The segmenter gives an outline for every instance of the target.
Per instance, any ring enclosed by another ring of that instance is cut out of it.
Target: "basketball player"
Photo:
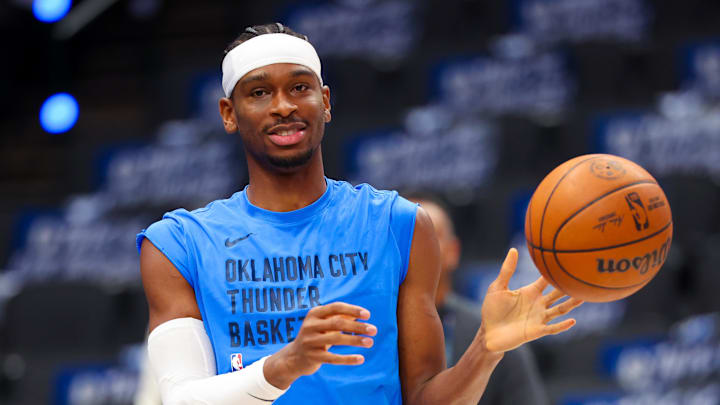
[[[418,197],[410,200],[420,204],[433,222],[440,249],[440,262],[441,270],[435,302],[444,329],[446,354],[449,366],[455,365],[467,348],[471,345],[477,331],[481,325],[480,311],[475,303],[457,294],[452,287],[452,275],[459,265],[461,252],[461,244],[455,232],[455,228],[447,210],[441,203],[431,197]],[[505,353],[503,359],[494,370],[479,405],[516,405],[530,402],[534,405],[549,405],[549,399],[538,370],[534,356],[531,350],[524,345]]]
[[[230,45],[222,63],[224,96],[218,104],[226,132],[240,135],[248,162],[249,184],[244,190],[195,211],[175,210],[138,235],[142,278],[149,305],[149,358],[165,404],[315,404],[477,403],[503,353],[533,339],[570,329],[575,320],[547,324],[581,303],[575,299],[551,306],[564,295],[557,291],[541,295],[547,284],[543,279],[514,292],[506,288],[517,262],[517,252],[511,249],[482,307],[482,324],[472,344],[454,367],[445,369],[442,328],[433,302],[440,269],[438,244],[428,214],[394,192],[379,191],[367,185],[354,186],[324,177],[321,147],[325,124],[331,120],[330,90],[322,81],[320,60],[308,39],[279,24],[249,27]]]

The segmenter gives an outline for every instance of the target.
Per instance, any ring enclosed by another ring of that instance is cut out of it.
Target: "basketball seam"
[[[584,284],[594,287],[603,289],[614,290],[619,290],[633,288],[643,284],[650,281],[654,277],[651,277],[639,283],[634,284],[626,286],[618,287],[613,287],[598,285],[581,279],[572,274],[566,270],[556,255],[561,252],[554,251],[553,255],[560,269],[572,278]],[[673,221],[666,225],[663,229],[664,231]],[[654,236],[660,233],[662,231],[658,231]]]
[[[567,271],[558,258],[558,253],[555,249],[558,235],[565,225],[574,217],[587,208],[606,197],[621,190],[640,184],[653,184],[657,185],[657,182],[649,180],[641,180],[621,186],[607,192],[596,198],[579,209],[565,220],[557,229],[553,239],[553,256],[560,269],[570,277],[582,283],[593,287],[610,290],[617,290],[633,288],[643,284],[645,281],[627,286],[619,287],[613,287],[598,285],[581,279]],[[638,240],[639,241],[645,240],[658,234],[665,230],[673,222],[671,221],[660,230],[653,234]],[[602,249],[603,250],[607,250],[607,248]]]
[[[639,242],[650,238],[660,233],[669,227],[674,222],[670,221],[660,229],[652,234],[646,236],[635,240],[630,241],[620,244],[603,247],[599,248],[587,249],[565,250],[551,249],[542,248],[537,246],[532,245],[533,248],[540,250],[544,252],[559,253],[584,253],[605,250],[621,247]]]
[[[529,238],[528,242],[529,242],[531,246],[533,246],[533,242],[532,225],[532,196],[529,202],[528,201],[527,215],[527,219],[529,234]]]
[[[571,172],[577,167],[582,164],[590,160],[599,158],[599,155],[595,155],[579,162],[568,170],[556,183],[549,195],[545,203],[542,214],[540,223],[539,234],[539,245],[542,250],[543,239],[543,233],[544,221],[549,203],[554,193],[560,184],[567,176]],[[547,264],[543,251],[541,250],[540,255],[542,259],[543,264],[554,285],[560,286],[559,285],[550,271],[549,267]]]
[[[564,220],[562,224],[558,227],[553,238],[553,250],[555,250],[556,241],[558,236],[560,232],[569,221],[576,216],[581,212],[597,202],[610,195],[624,189],[640,184],[653,184],[657,185],[656,181],[644,180],[640,180],[635,182],[626,184],[609,191],[599,196],[582,207],[575,212]]]
[[[525,238],[530,247],[534,247],[532,228],[532,195],[528,203],[527,214],[526,212],[529,234],[529,239]],[[535,262],[534,257],[534,251],[529,250],[530,255],[533,262]],[[548,273],[547,268],[545,272]]]

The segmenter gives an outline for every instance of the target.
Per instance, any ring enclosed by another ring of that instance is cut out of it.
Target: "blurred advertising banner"
[[[714,382],[720,374],[720,337],[718,330],[720,315],[711,313],[691,317],[682,321],[674,326],[668,336],[656,341],[650,338],[633,341],[608,342],[602,353],[603,364],[605,371],[612,375],[624,390],[637,392],[651,390],[655,391],[677,386],[692,386],[707,382]]]
[[[713,39],[702,41],[692,43],[686,46],[682,55],[682,61],[685,84],[699,93],[703,95],[706,99],[714,101],[720,101],[720,38]]]
[[[395,132],[381,132],[360,138],[349,148],[352,178],[352,183],[367,182],[378,188],[433,191],[438,192],[465,192],[475,190],[485,184],[495,167],[497,160],[497,154],[494,137],[496,129],[484,122],[459,122],[432,134],[414,134],[400,130]],[[422,114],[435,114],[429,111],[416,112],[412,121],[425,119]]]
[[[85,280],[105,284],[129,285],[139,282],[138,260],[134,240],[135,235],[147,222],[137,219],[113,220],[109,219],[78,223],[69,222],[61,216],[39,215],[29,222],[22,247],[14,252],[9,261],[6,275],[12,275],[19,284],[48,281],[74,281]]]
[[[685,405],[690,404],[707,405],[720,403],[720,335],[720,315],[716,313],[707,313],[686,318],[675,324],[666,335],[638,337],[626,340],[608,340],[599,350],[599,358],[603,371],[613,378],[620,388],[619,392],[574,394],[568,395],[560,404],[567,405],[623,405],[627,404],[670,405]]]
[[[217,198],[226,197],[236,186],[241,170],[236,158],[236,152],[230,142],[218,141],[211,141],[199,144],[179,145],[153,145],[127,150],[119,150],[113,153],[107,165],[107,178],[100,192],[109,208],[121,208],[151,206],[167,206],[177,204],[186,204],[195,205],[208,202]]]
[[[142,229],[159,218],[163,212],[182,207],[192,210],[200,207],[215,199],[228,197],[237,187],[240,179],[246,174],[233,137],[227,136],[216,137],[213,126],[202,120],[167,121],[160,129],[155,143],[144,145],[118,146],[105,149],[98,171],[101,179],[98,190],[93,193],[70,196],[62,208],[52,213],[27,211],[16,234],[17,245],[8,262],[6,270],[16,283],[84,280],[106,285],[131,285],[139,282],[138,255],[135,245],[135,235]]]
[[[515,0],[514,5],[515,23],[518,31],[534,38],[539,42],[546,43],[553,43],[562,41],[575,42],[595,40],[638,41],[645,38],[652,15],[651,11],[644,0]]]
[[[563,113],[574,98],[575,82],[568,69],[564,56],[558,52],[534,52],[532,43],[525,38],[516,36],[509,36],[497,40],[495,50],[502,55],[494,56],[474,56],[442,62],[437,69],[435,79],[438,96],[441,103],[462,114],[477,114],[493,116],[504,115],[512,115],[542,118],[548,116],[554,117]]]
[[[579,396],[573,396],[560,401],[559,405],[714,405],[720,403],[720,384],[713,383],[699,388],[675,389],[665,392],[650,392],[646,393],[625,395],[617,394],[602,394]]]
[[[691,43],[685,46],[681,53],[683,76],[679,79],[683,84],[679,90],[660,94],[654,109],[606,115],[595,121],[596,151],[620,155],[636,162],[658,176],[677,174],[707,176],[715,180],[720,180],[720,118],[718,102],[720,98],[720,39],[711,39]]]
[[[416,44],[418,37],[418,29],[415,15],[417,6],[414,2],[406,1],[345,0],[333,2],[324,2],[296,7],[287,11],[287,21],[289,26],[307,36],[321,56],[326,56],[364,58],[381,63],[388,63],[392,64],[405,58]]]
[[[145,346],[139,344],[126,347],[120,352],[118,362],[98,364],[84,364],[80,365],[70,364],[60,366],[55,378],[54,405],[132,405],[138,388],[141,362],[145,352]]]
[[[92,366],[80,366],[63,368],[59,374],[56,385],[55,405],[128,405],[132,404],[138,383],[137,373],[129,372],[110,365],[96,365]]]
[[[720,180],[720,115],[712,108],[704,106],[693,93],[665,94],[661,100],[660,112],[648,112],[632,114],[620,114],[600,119],[596,123],[597,151],[618,155],[633,160],[657,176],[677,174],[704,175]]]

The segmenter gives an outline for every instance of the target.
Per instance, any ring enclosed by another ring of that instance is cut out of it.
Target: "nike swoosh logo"
[[[261,401],[271,403],[275,401],[275,400],[266,399],[260,398],[249,393],[245,393],[251,397]]]
[[[238,243],[247,239],[252,235],[254,234],[252,233],[248,233],[248,234],[242,237],[232,240],[231,241],[228,237],[225,241],[225,246],[229,248],[230,247],[232,247]]]

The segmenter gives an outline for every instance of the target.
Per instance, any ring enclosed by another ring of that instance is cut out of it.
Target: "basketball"
[[[673,226],[670,206],[663,191],[656,181],[644,168],[627,159],[607,154],[594,154],[575,157],[558,166],[543,179],[531,198],[526,212],[525,233],[529,253],[536,266],[547,281],[568,295],[590,302],[607,302],[624,298],[641,289],[653,279],[664,263],[671,245]]]

